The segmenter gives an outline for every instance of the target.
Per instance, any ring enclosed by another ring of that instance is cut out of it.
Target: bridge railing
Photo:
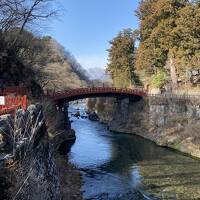
[[[25,95],[26,93],[26,88],[22,86],[18,86],[14,87],[10,87],[2,88],[0,90],[0,98],[1,96],[0,103],[0,115],[5,114],[14,114],[17,109],[21,108],[25,110],[26,110],[27,106],[27,96]]]
[[[102,87],[104,88],[100,87],[92,87],[88,88],[83,88],[71,89],[63,91],[58,91],[54,93],[49,93],[47,94],[51,96],[53,95],[57,95],[65,93],[65,94],[68,93],[68,94],[73,93],[73,94],[83,92],[83,93],[86,92],[96,92],[94,91],[101,92],[109,91],[118,92],[138,92],[136,91],[141,92],[146,92],[142,89],[138,89],[138,88],[133,89],[125,88],[118,88]]]
[[[145,88],[125,88],[107,87],[89,87],[87,88],[83,88],[71,89],[63,91],[53,92],[48,92],[47,95],[48,96],[54,99],[66,98],[72,96],[88,94],[97,93],[117,93],[121,94],[120,93],[124,94],[133,95],[146,96],[147,93],[146,92],[144,89]]]
[[[141,96],[154,97],[158,99],[160,98],[165,99],[169,98],[174,99],[200,99],[200,95],[196,95],[182,94],[184,95],[171,93],[157,94],[148,94],[148,93],[143,87],[127,88],[108,87],[89,87],[87,88],[81,88],[71,89],[63,91],[53,92],[54,93],[49,93],[49,95],[51,98],[56,100],[57,99],[66,98],[80,95],[96,93],[119,93],[131,95],[137,95]]]
[[[200,99],[200,95],[183,94],[178,94],[169,93],[165,94],[148,94],[149,97],[161,98],[170,99],[186,99],[184,100],[189,99],[187,100],[192,99]]]

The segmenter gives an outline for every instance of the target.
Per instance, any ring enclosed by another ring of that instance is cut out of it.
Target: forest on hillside
[[[107,68],[107,71],[111,73],[115,85],[119,87],[128,87],[131,85],[141,85],[159,88],[169,85],[170,88],[175,90],[183,86],[194,87],[198,86],[200,82],[200,0],[140,0],[139,5],[135,13],[139,21],[139,29],[135,30],[127,29],[120,32],[110,43],[109,56]]]
[[[42,24],[52,20],[56,19],[59,14],[59,10],[54,1],[48,0],[2,0],[0,3],[0,75],[0,86],[2,87],[16,85],[24,85],[35,95],[41,94],[47,90],[60,90],[74,87],[78,87],[86,84],[88,80],[87,73],[76,60],[69,51],[67,51],[58,43],[53,38],[46,36],[39,36],[35,34],[36,30],[41,29]],[[42,32],[38,35],[43,35]]]

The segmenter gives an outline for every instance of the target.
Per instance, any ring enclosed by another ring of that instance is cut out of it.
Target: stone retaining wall
[[[137,134],[141,136],[151,140],[162,146],[167,146],[176,149],[180,151],[191,155],[200,158],[200,135],[199,131],[200,127],[200,99],[168,98],[162,98],[150,97],[137,102],[133,102],[126,100],[117,100],[112,103],[113,111],[107,114],[110,120],[106,122],[110,130],[113,131],[132,134]],[[104,116],[104,110],[99,112],[100,121],[105,121]]]

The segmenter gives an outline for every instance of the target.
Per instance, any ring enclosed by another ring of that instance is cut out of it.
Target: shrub
[[[153,76],[151,80],[151,86],[157,88],[162,88],[167,82],[167,76],[165,71],[159,71],[154,75]]]

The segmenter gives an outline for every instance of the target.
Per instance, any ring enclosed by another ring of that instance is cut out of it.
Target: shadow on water
[[[71,142],[67,141],[65,142],[64,142],[59,146],[58,150],[60,154],[61,155],[65,155],[69,153],[70,153],[72,147],[75,143],[75,141],[69,141]]]

